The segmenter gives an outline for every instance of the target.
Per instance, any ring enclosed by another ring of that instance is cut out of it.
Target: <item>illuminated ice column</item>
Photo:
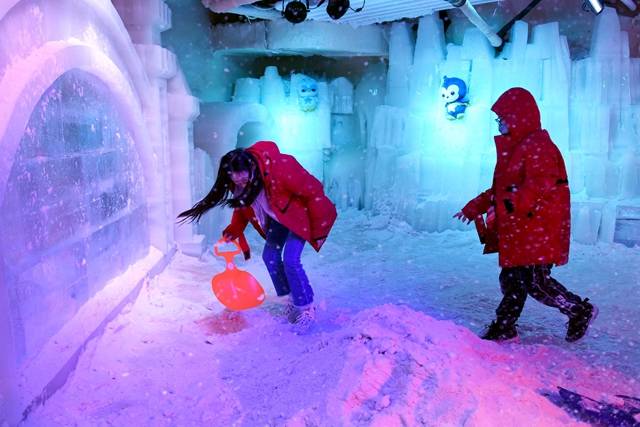
[[[413,60],[413,43],[410,24],[402,22],[396,22],[391,25],[389,40],[389,66],[387,80],[387,85],[386,104],[393,106],[404,108],[408,106],[409,98],[409,78]]]
[[[470,28],[465,31],[461,52],[461,61],[469,61],[470,66],[467,83],[468,93],[467,98],[471,105],[464,118],[465,123],[464,127],[458,126],[450,130],[450,138],[454,135],[460,142],[459,148],[465,152],[461,155],[454,155],[453,159],[455,165],[460,169],[456,172],[455,167],[449,167],[443,175],[450,194],[458,196],[458,201],[464,202],[487,188],[491,181],[491,176],[486,174],[492,170],[495,159],[495,146],[493,138],[492,115],[490,108],[495,100],[492,97],[494,86],[494,50],[485,35],[476,28]]]
[[[410,88],[411,109],[420,111],[441,109],[439,94],[440,79],[438,66],[444,59],[444,52],[445,44],[443,22],[434,13],[420,18],[417,34]],[[435,110],[430,112],[435,115]]]
[[[283,79],[279,74],[276,66],[269,66],[265,68],[264,74],[260,79],[260,103],[268,113],[276,124],[275,129],[276,134],[274,140],[280,145],[284,142],[283,138],[287,135],[283,135],[282,122],[285,118],[283,114],[287,100],[285,93],[285,85]]]
[[[346,77],[340,77],[331,81],[330,85],[329,85],[331,97],[331,110],[332,114],[353,114],[353,100],[354,90],[353,85]]]
[[[260,103],[261,93],[261,87],[259,79],[251,78],[241,78],[236,80],[234,87],[233,102],[243,102]]]
[[[549,131],[555,144],[559,147],[567,162],[570,162],[569,149],[569,110],[571,65],[569,52],[566,38],[560,34],[559,24],[554,22],[534,26],[532,33],[532,42],[527,49],[529,55],[542,59],[542,85],[539,106],[541,111],[543,127]]]
[[[571,111],[571,140],[573,171],[570,180],[574,194],[576,189],[575,183],[584,178],[584,191],[580,194],[575,194],[572,200],[579,203],[582,214],[572,217],[573,235],[577,241],[593,243],[597,240],[611,242],[619,220],[626,220],[617,216],[617,207],[624,196],[633,194],[629,190],[635,178],[627,173],[634,164],[633,158],[626,154],[635,152],[628,140],[637,138],[631,104],[633,81],[629,60],[628,39],[626,33],[621,31],[619,19],[614,9],[606,7],[596,18],[591,44],[590,56],[573,63]]]
[[[270,111],[278,111],[283,107],[286,101],[283,81],[281,77],[278,73],[277,67],[273,66],[266,67],[264,75],[261,79],[261,104],[265,105]]]
[[[155,174],[159,182],[146,182],[147,187],[152,187],[148,201],[149,207],[150,238],[153,245],[165,252],[173,245],[174,236],[171,182],[171,173],[166,173],[171,167],[169,143],[169,124],[167,94],[167,81],[175,76],[177,68],[175,55],[161,46],[160,33],[171,27],[171,13],[167,5],[161,0],[113,0],[114,5],[122,18],[145,68],[151,86],[150,99],[143,99],[144,114],[152,148],[156,157]]]
[[[318,81],[319,104],[315,114],[316,118],[312,120],[316,126],[315,135],[312,147],[312,158],[317,172],[316,176],[320,181],[325,182],[326,165],[325,158],[327,152],[331,147],[331,97],[329,85],[326,81]]]
[[[176,218],[179,213],[191,207],[195,202],[193,172],[194,154],[193,131],[193,122],[199,114],[199,100],[191,95],[189,88],[182,73],[179,69],[177,75],[169,81],[169,92],[168,99],[170,108],[169,113],[169,133],[171,168],[173,210],[172,218]],[[195,256],[200,256],[203,251],[204,235],[194,235],[195,224],[174,224],[174,237],[179,249],[184,253]]]
[[[326,82],[319,82],[312,78],[303,74],[296,73],[291,75],[289,97],[285,106],[279,111],[270,105],[269,109],[278,124],[280,136],[278,142],[282,152],[293,155],[311,174],[322,181],[324,173],[323,169],[323,150],[330,147],[331,142],[330,129],[331,115],[329,89]]]
[[[629,37],[626,31],[621,31],[620,19],[614,8],[607,7],[597,17],[592,39],[591,53],[597,63],[605,72],[601,81],[601,87],[609,90],[601,92],[610,109],[609,138],[606,177],[606,195],[609,199],[603,210],[602,221],[598,239],[607,242],[617,242],[631,245],[640,243],[640,205],[638,198],[640,187],[640,178],[637,143],[640,139],[637,116],[638,109],[637,84],[640,74],[635,58],[630,58]]]
[[[377,107],[384,103],[385,95],[386,67],[382,62],[377,62],[373,64],[368,64],[367,71],[362,77],[356,86],[354,92],[354,108],[358,118],[359,132],[360,139],[365,147],[364,154],[363,170],[364,180],[364,208],[369,209],[372,207],[373,199],[373,194],[371,188],[372,179],[375,172],[374,167],[376,154],[372,139],[373,135],[371,130]]]
[[[363,159],[363,141],[359,138],[360,134],[356,128],[357,122],[354,114],[354,88],[352,83],[344,77],[340,77],[333,80],[330,84],[332,97],[331,124],[331,141],[332,151],[325,163],[325,181],[329,196],[339,208],[358,207],[363,203],[364,164]]]
[[[319,100],[318,113],[318,117],[321,122],[318,137],[318,143],[323,149],[327,149],[331,147],[331,114],[332,106],[331,90],[327,81],[319,81],[318,84]]]
[[[621,32],[619,19],[614,9],[607,7],[596,18],[591,44],[590,57],[577,64],[575,68],[586,74],[581,76],[585,84],[585,102],[581,105],[573,106],[582,110],[582,114],[589,115],[597,111],[600,120],[589,120],[582,130],[585,137],[581,144],[584,152],[588,155],[586,183],[589,196],[610,198],[617,196],[618,180],[616,160],[612,149],[617,141],[622,122],[620,114],[621,104],[630,104],[630,90],[627,82],[629,75],[623,75],[623,66],[628,64],[628,40],[625,33]],[[594,177],[594,170],[602,171],[600,184]]]

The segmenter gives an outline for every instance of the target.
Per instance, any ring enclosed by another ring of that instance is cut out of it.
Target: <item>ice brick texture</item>
[[[0,235],[1,280],[9,288],[12,326],[19,361],[24,360],[37,352],[91,296],[104,287],[108,280],[122,272],[133,262],[146,254],[149,246],[149,237],[143,175],[132,132],[121,117],[106,85],[93,76],[78,70],[72,70],[59,77],[45,93],[32,113],[15,157],[0,214],[3,231]]]

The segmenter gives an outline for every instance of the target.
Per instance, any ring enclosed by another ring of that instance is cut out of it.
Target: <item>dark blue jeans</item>
[[[312,303],[314,294],[300,260],[305,241],[278,222],[269,217],[266,228],[266,242],[262,256],[273,283],[278,296],[283,296],[291,293],[294,305],[301,306]]]

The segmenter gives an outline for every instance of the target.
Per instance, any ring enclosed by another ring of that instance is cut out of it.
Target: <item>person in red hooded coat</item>
[[[587,300],[570,292],[551,276],[551,267],[568,263],[570,240],[570,193],[564,161],[561,153],[548,134],[541,126],[539,110],[533,95],[524,88],[512,88],[503,93],[491,108],[498,117],[500,135],[495,137],[497,157],[492,186],[468,203],[455,217],[467,222],[475,221],[486,253],[499,252],[500,282],[503,298],[496,312],[496,318],[482,338],[494,340],[506,340],[517,336],[516,324],[528,294],[545,305],[557,308],[569,318],[566,340],[572,342],[582,338],[597,314],[597,308]],[[487,219],[485,227],[484,213]]]
[[[276,144],[270,141],[260,141],[248,148],[231,150],[221,158],[216,181],[207,196],[177,217],[183,220],[198,221],[205,212],[216,206],[228,206],[234,208],[231,224],[224,229],[223,236],[227,241],[238,239],[246,260],[250,257],[250,249],[243,232],[250,222],[266,241],[262,256],[273,282],[277,295],[288,299],[285,314],[296,327],[296,332],[305,332],[314,322],[313,290],[300,260],[304,244],[309,243],[317,252],[321,249],[337,217],[336,207],[324,193],[322,183],[302,167],[294,157],[280,152]]]

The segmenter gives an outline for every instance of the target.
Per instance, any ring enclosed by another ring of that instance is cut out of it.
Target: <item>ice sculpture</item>
[[[4,230],[0,237],[3,282],[10,290],[14,331],[19,359],[33,354],[94,294],[108,281],[147,253],[149,246],[144,180],[132,134],[116,109],[105,84],[93,76],[78,70],[72,70],[59,77],[43,96],[31,116],[14,161],[0,215]]]

